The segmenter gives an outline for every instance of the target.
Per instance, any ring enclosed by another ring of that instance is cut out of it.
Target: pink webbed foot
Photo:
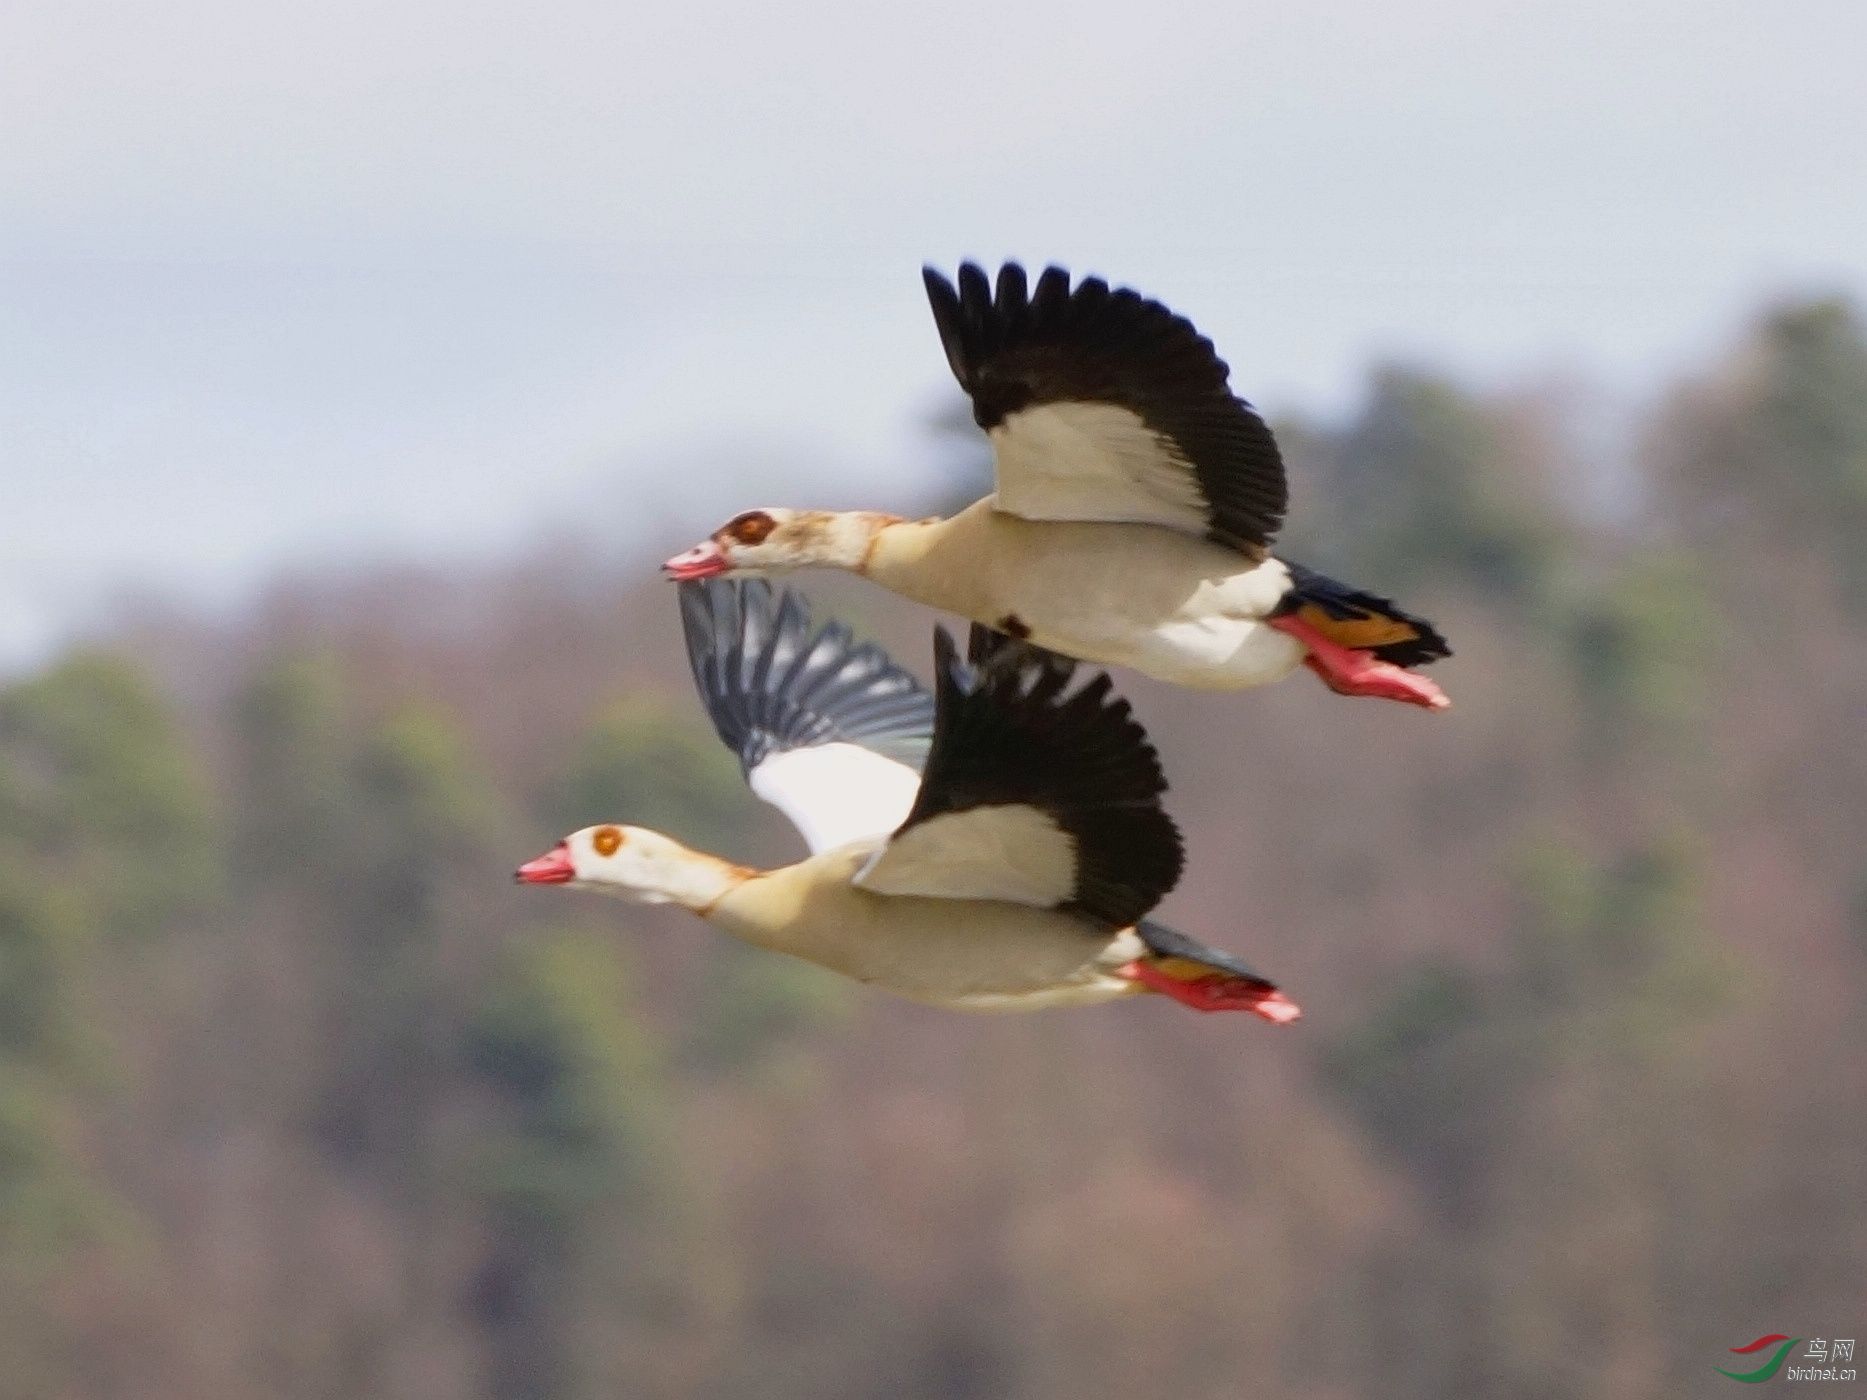
[[[1430,679],[1383,660],[1368,651],[1353,649],[1331,640],[1311,624],[1292,614],[1268,619],[1269,625],[1294,637],[1309,650],[1303,662],[1338,694],[1390,699],[1435,710],[1449,708],[1451,702],[1440,687]]]
[[[1150,990],[1167,996],[1193,1009],[1204,1012],[1244,1010],[1276,1024],[1287,1024],[1301,1018],[1301,1008],[1271,983],[1222,972],[1191,979],[1182,979],[1144,961],[1136,960],[1121,968],[1122,974]]]

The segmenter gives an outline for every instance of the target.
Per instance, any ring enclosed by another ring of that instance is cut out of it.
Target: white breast
[[[1293,638],[1263,623],[1289,590],[1289,569],[1274,558],[1255,563],[1203,540],[1155,527],[1019,523],[1005,538],[1015,547],[1007,564],[992,570],[996,596],[983,621],[1000,626],[1010,614],[1030,629],[1033,642],[1085,660],[1132,667],[1162,680],[1196,688],[1237,690],[1280,679],[1301,663],[1305,651]]]

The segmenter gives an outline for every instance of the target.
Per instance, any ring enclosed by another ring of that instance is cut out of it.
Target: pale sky
[[[569,521],[659,558],[746,504],[903,505],[933,462],[919,424],[950,386],[919,288],[919,264],[1011,255],[1102,273],[1164,298],[1216,339],[1241,391],[1272,412],[1340,410],[1375,356],[1419,357],[1489,385],[1560,370],[1635,401],[1713,354],[1765,296],[1867,288],[1867,5],[1848,0],[1246,3],[951,4],[923,12],[884,3],[644,6],[576,1],[269,4],[245,0],[10,0],[0,18],[0,664],[37,656],[126,586],[204,600],[237,599],[278,566],[360,558],[486,556]]]

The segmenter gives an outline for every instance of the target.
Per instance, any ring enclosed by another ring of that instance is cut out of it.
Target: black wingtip
[[[957,646],[952,635],[944,625],[936,625],[934,632],[934,648],[936,667],[939,675],[952,677],[964,686],[965,682],[965,668],[959,664]]]
[[[1229,367],[1186,317],[1128,287],[1113,288],[1101,276],[1085,276],[1073,286],[1069,270],[1049,263],[1031,284],[1021,263],[1006,260],[998,269],[996,291],[978,261],[961,263],[955,282],[928,266],[923,273],[949,367],[972,400],[974,421],[989,432],[1025,407],[1056,401],[1111,402],[1135,412],[1154,433],[1172,441],[1198,481],[1209,539],[1252,556],[1267,547],[1284,519],[1288,496],[1281,455],[1267,422],[1229,385]]]
[[[958,290],[943,272],[929,265],[923,268],[923,281],[946,359],[953,376],[964,388],[970,383],[971,362],[962,306]]]
[[[994,300],[997,309],[1001,315],[1020,317],[1025,309],[1027,301],[1027,284],[1023,267],[1015,261],[1006,261],[999,269]]]
[[[1103,672],[1071,692],[1072,662],[976,627],[968,640],[976,665],[962,664],[952,635],[936,627],[935,650],[938,678],[934,744],[920,796],[903,829],[946,812],[993,805],[1027,805],[1047,813],[1073,838],[1078,875],[1067,907],[1106,927],[1122,927],[1140,917],[1177,883],[1184,859],[1178,828],[1158,803],[1167,786],[1155,748]]]

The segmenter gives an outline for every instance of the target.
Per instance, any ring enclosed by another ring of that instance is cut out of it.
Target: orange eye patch
[[[614,855],[624,842],[624,833],[616,826],[605,826],[600,828],[593,834],[592,844],[599,856],[608,857]]]

